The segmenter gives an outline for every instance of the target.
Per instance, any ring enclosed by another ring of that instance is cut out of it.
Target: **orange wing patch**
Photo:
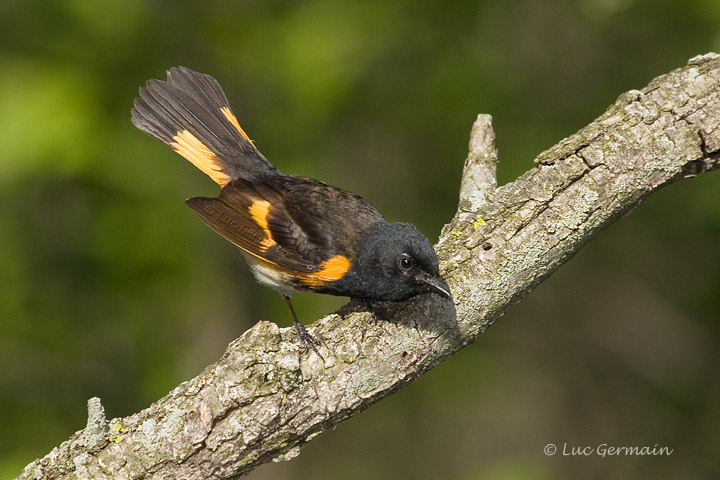
[[[241,127],[237,119],[232,112],[228,106],[221,108],[221,111],[223,114],[233,125],[239,132],[251,145],[255,146],[253,142],[246,133]]]
[[[329,282],[339,280],[347,273],[351,266],[350,260],[342,255],[336,255],[323,262],[321,271],[302,274],[302,282],[306,285],[312,287],[319,287]]]
[[[252,218],[263,230],[265,234],[265,239],[262,240],[261,245],[261,251],[264,251],[276,244],[269,229],[267,217],[269,215],[271,203],[265,200],[254,200],[248,209],[249,212]]]
[[[187,130],[183,130],[173,137],[173,141],[168,145],[176,152],[188,160],[219,185],[224,186],[233,179],[223,171],[225,166],[223,162],[204,144],[200,140]]]

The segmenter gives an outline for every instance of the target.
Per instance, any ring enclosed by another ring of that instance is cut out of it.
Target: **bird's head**
[[[440,275],[437,256],[429,240],[412,225],[404,223],[383,223],[372,225],[363,236],[358,254],[358,267],[361,278],[368,279],[370,283],[362,286],[369,293],[368,298],[379,300],[401,301],[421,293],[434,292],[452,300],[450,288]]]

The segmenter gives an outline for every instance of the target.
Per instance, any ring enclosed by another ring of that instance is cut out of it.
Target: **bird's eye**
[[[398,264],[399,268],[403,271],[410,271],[414,266],[414,260],[410,255],[404,254],[400,256],[398,260]]]

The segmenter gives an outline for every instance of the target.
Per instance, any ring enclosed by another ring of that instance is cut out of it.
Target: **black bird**
[[[289,299],[294,291],[306,291],[378,301],[401,301],[424,292],[435,292],[452,300],[448,286],[440,276],[437,256],[430,242],[410,223],[388,223],[369,202],[355,194],[308,177],[284,174],[264,157],[238,123],[219,84],[213,77],[178,66],[167,71],[167,81],[150,79],[135,100],[130,119],[137,128],[167,145],[195,165],[222,187],[219,198],[194,197],[186,201],[187,206],[211,228],[241,249],[258,281],[277,290],[287,302],[301,340],[315,349],[314,340],[299,322]]]

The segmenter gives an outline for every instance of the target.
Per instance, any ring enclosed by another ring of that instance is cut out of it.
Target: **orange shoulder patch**
[[[349,270],[351,266],[350,260],[346,257],[341,255],[336,255],[323,262],[321,270],[314,272],[303,274],[302,281],[305,285],[312,287],[319,287],[329,282],[341,279]]]

